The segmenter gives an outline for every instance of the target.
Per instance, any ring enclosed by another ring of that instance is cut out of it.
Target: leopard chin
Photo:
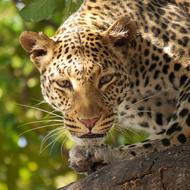
[[[95,134],[94,133],[93,137],[89,137],[88,135],[88,137],[85,135],[83,135],[83,137],[72,136],[72,138],[76,144],[76,145],[85,146],[94,146],[103,144],[105,139],[106,134],[100,134],[102,135],[98,134],[99,135]]]
[[[99,134],[87,133],[89,134],[85,134],[80,137],[81,138],[102,138],[106,135],[104,134]]]

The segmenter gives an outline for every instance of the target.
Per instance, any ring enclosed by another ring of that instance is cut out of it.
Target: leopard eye
[[[61,81],[56,81],[57,85],[62,88],[72,89],[72,83],[68,80],[59,80]]]
[[[110,75],[106,75],[101,78],[99,82],[99,87],[104,86],[102,85],[107,84],[112,81],[112,80],[114,76],[113,74],[108,74]]]

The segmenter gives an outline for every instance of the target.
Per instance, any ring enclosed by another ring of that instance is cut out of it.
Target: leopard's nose
[[[98,121],[100,117],[95,117],[97,118],[89,119],[79,119],[79,121],[83,124],[89,129],[91,130],[95,125],[97,121]]]

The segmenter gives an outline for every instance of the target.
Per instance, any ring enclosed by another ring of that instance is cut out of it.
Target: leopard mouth
[[[98,134],[88,133],[83,135],[79,138],[102,138],[106,135],[104,134]]]

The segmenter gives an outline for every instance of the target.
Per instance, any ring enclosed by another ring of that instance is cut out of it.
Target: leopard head
[[[20,41],[22,46],[30,55],[32,61],[40,72],[41,76],[41,86],[44,99],[57,110],[63,113],[65,127],[69,130],[72,135],[78,138],[99,138],[104,137],[113,124],[116,110],[118,106],[123,100],[129,84],[127,67],[123,59],[121,52],[124,44],[126,45],[133,37],[136,32],[133,24],[124,17],[119,19],[105,31],[101,32],[93,30],[80,28],[64,29],[52,38],[50,38],[41,33],[29,32],[24,32],[21,34]]]

